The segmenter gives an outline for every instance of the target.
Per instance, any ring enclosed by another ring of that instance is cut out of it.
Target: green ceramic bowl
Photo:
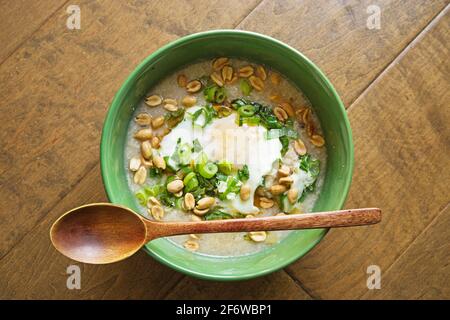
[[[111,202],[124,205],[138,212],[137,204],[127,185],[124,157],[124,150],[127,128],[135,108],[142,97],[163,77],[187,65],[200,60],[221,56],[238,57],[271,66],[292,81],[310,100],[322,126],[327,144],[328,156],[325,181],[314,211],[336,210],[341,209],[346,198],[351,181],[353,166],[353,148],[351,130],[344,106],[334,88],[319,68],[298,51],[275,39],[255,33],[235,30],[215,30],[186,36],[168,44],[148,56],[129,76],[116,95],[106,117],[101,140],[101,171],[107,195]],[[242,280],[264,275],[286,266],[304,255],[326,235],[327,229],[310,230],[293,232],[278,244],[258,253],[236,257],[214,257],[190,252],[165,239],[158,239],[147,244],[144,249],[152,256],[161,262],[183,273],[200,278],[216,280]]]

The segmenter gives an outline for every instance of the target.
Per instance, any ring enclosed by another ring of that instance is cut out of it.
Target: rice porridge
[[[320,125],[306,97],[285,78],[268,67],[241,60],[222,58],[193,64],[165,78],[157,84],[139,104],[129,125],[124,157],[128,173],[127,177],[129,187],[134,194],[141,214],[147,218],[165,221],[227,219],[303,213],[311,211],[321,190],[326,166],[326,148]],[[289,231],[261,232],[231,233],[174,236],[168,239],[189,250],[213,256],[235,256],[253,253],[279,242]]]

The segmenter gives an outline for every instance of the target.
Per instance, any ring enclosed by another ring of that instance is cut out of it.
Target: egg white
[[[193,124],[189,114],[193,114],[200,107],[191,107],[184,119],[161,141],[159,152],[162,156],[171,156],[175,151],[178,140],[184,143],[191,143],[197,138],[210,161],[226,161],[232,163],[236,168],[241,168],[246,164],[249,170],[249,179],[244,183],[250,187],[250,198],[244,202],[239,195],[231,195],[228,200],[224,201],[224,205],[232,212],[238,212],[244,214],[252,214],[256,213],[260,210],[253,205],[254,194],[257,187],[262,184],[264,176],[269,174],[275,161],[281,158],[281,152],[282,146],[279,139],[273,139],[267,140],[266,135],[267,129],[261,126],[238,126],[236,123],[236,114],[234,113],[227,117],[215,119],[203,128],[199,125]],[[195,122],[202,125],[204,120],[201,115]],[[196,159],[197,153],[191,156]]]

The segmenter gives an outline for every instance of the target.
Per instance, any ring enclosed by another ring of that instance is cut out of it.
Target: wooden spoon
[[[148,242],[157,238],[183,234],[254,231],[284,230],[356,226],[374,224],[381,221],[381,210],[376,208],[356,209],[344,210],[316,213],[241,219],[233,219],[193,222],[160,222],[148,220],[128,208],[108,203],[97,203],[82,206],[69,211],[61,216],[52,226],[50,232],[51,241],[57,250],[66,256],[77,261],[94,264],[104,264],[120,261],[132,255]]]

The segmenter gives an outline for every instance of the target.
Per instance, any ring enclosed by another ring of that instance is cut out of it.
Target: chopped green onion
[[[219,171],[227,175],[230,175],[233,170],[233,166],[232,163],[225,161],[223,161],[219,163],[218,166]]]
[[[135,195],[135,196],[137,199],[140,205],[144,206],[146,205],[148,200],[148,196],[142,191],[138,191]]]
[[[223,88],[221,88],[216,92],[215,101],[217,103],[221,103],[225,100],[227,95],[226,96],[225,88],[221,87]]]
[[[191,172],[189,173],[184,177],[183,181],[184,185],[187,185],[191,179],[195,178],[196,177],[196,173],[195,172]]]
[[[217,173],[218,169],[217,165],[211,162],[208,162],[204,164],[200,164],[198,170],[201,176],[202,176],[207,179],[209,179],[211,178]]]
[[[260,124],[260,120],[261,120],[259,116],[254,116],[250,117],[246,117],[240,118],[240,125],[245,124],[249,125],[250,126],[256,126]]]
[[[236,99],[232,101],[231,104],[233,108],[237,109],[245,105],[247,105],[250,103],[248,102],[244,99]]]
[[[194,190],[199,186],[199,182],[197,178],[198,177],[192,177],[186,185],[185,183],[185,188],[184,186],[185,192],[190,192]]]
[[[247,96],[251,93],[252,89],[252,87],[247,79],[242,79],[240,82],[240,89],[242,93],[246,96]]]
[[[249,117],[255,114],[255,107],[251,105],[247,105],[240,107],[238,110],[239,115],[243,117]]]
[[[227,95],[224,87],[219,87],[216,85],[212,85],[205,88],[203,93],[204,93],[205,100],[208,102],[215,103],[221,103],[226,99]]]
[[[199,183],[199,182],[195,173],[194,172],[190,172],[184,177],[183,182],[185,187],[185,192],[189,192],[196,189],[198,187]]]

